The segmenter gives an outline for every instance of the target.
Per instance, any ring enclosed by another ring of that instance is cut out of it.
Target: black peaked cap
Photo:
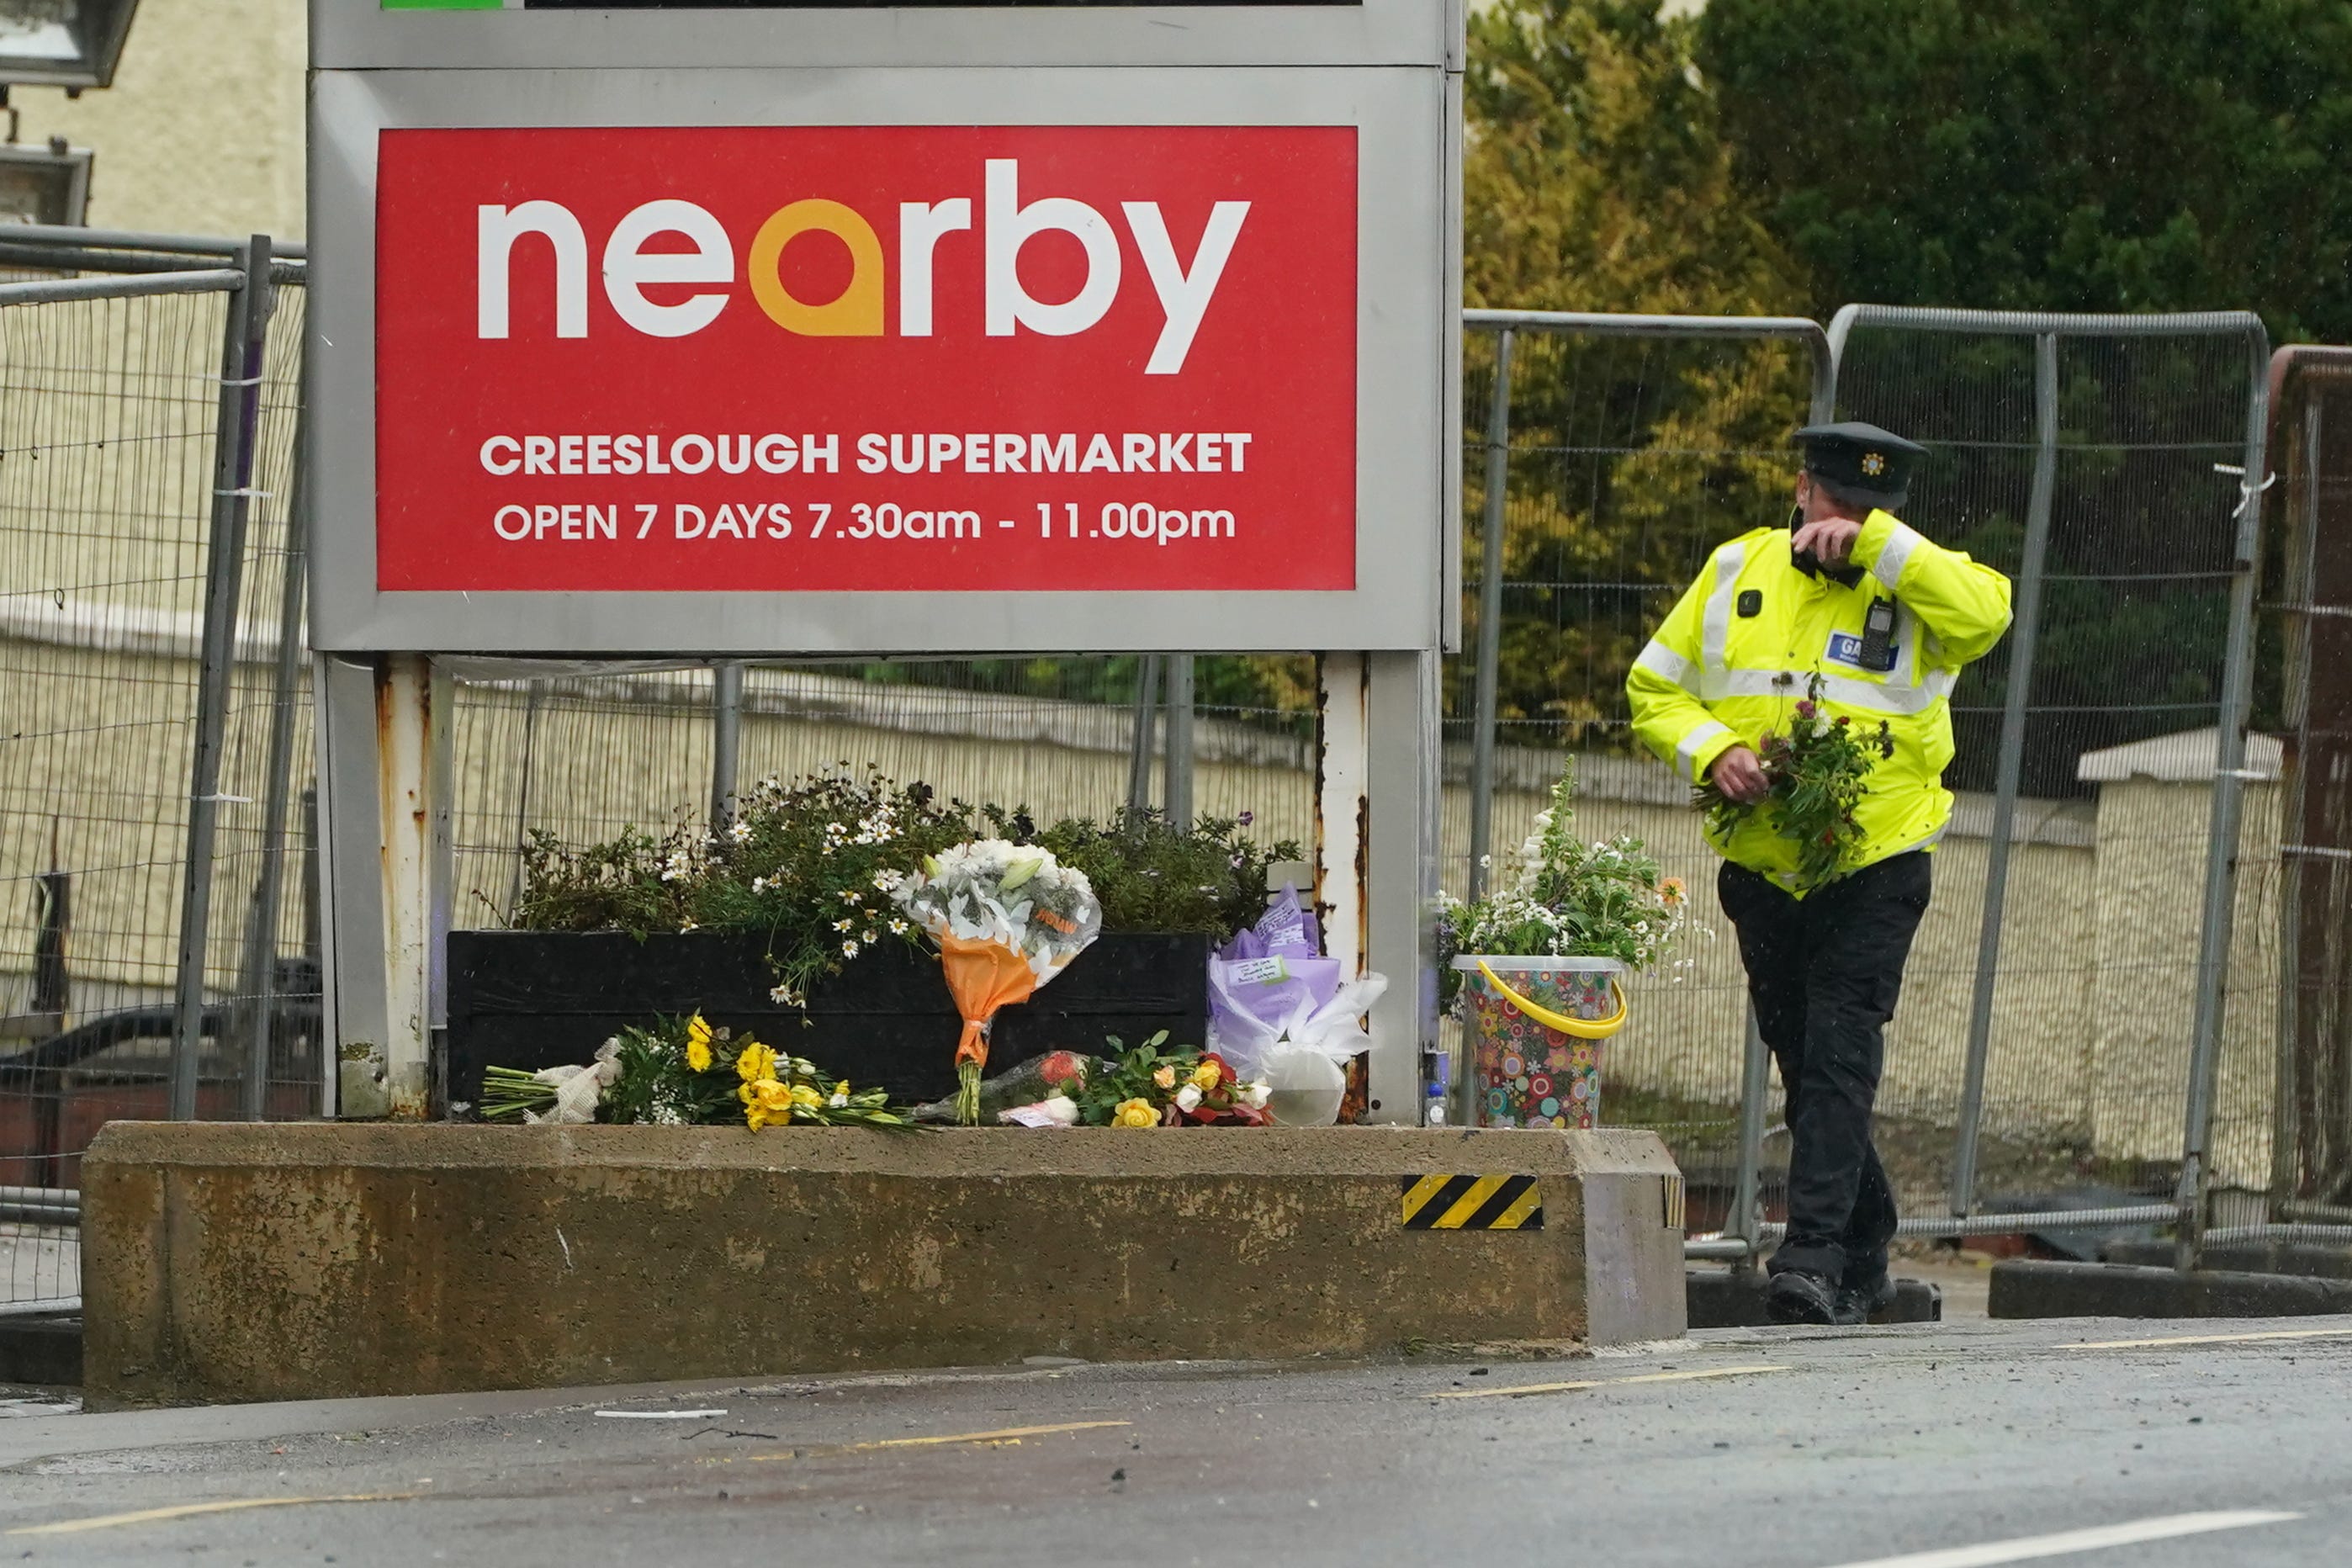
[[[1803,447],[1804,467],[1845,499],[1891,510],[1906,502],[1912,473],[1928,449],[1876,426],[1860,420],[1806,426],[1795,434]]]

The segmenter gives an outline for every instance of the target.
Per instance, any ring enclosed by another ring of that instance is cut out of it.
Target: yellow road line
[[[2074,1350],[2104,1350],[2135,1348],[2157,1348],[2168,1346],[2306,1340],[2331,1338],[2352,1338],[2352,1326],[2315,1330],[2260,1331],[2231,1334],[2190,1335],[2084,1342],[2061,1347]]]
[[[1124,1419],[1065,1423],[929,1436],[887,1439],[847,1444],[807,1446],[791,1451],[739,1456],[746,1461],[769,1461],[894,1449],[976,1443],[1015,1442],[1024,1437],[1088,1430],[1128,1427],[1133,1424]],[[708,1462],[732,1462],[733,1457],[722,1457]]]
[[[5,1532],[9,1536],[67,1534],[114,1527],[259,1508],[410,1500],[422,1495],[412,1492],[255,1498],[169,1506],[13,1529]]]
[[[1699,1381],[1783,1372],[1792,1369],[1773,1363],[1725,1368],[1657,1373],[1614,1379],[1552,1383],[1436,1393],[1417,1397],[1452,1400],[1511,1397],[1600,1389],[1637,1384]]]

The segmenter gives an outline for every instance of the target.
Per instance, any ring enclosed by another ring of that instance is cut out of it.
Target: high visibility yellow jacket
[[[1696,784],[1723,752],[1781,729],[1816,672],[1823,679],[1823,710],[1873,731],[1884,719],[1895,742],[1894,755],[1875,763],[1855,816],[1864,836],[1851,870],[1912,849],[1932,848],[1948,822],[1952,801],[1940,778],[1954,752],[1948,700],[1961,668],[1993,647],[2011,621],[2011,584],[2004,575],[1961,552],[1939,547],[1882,509],[1868,515],[1849,563],[1863,573],[1853,587],[1793,566],[1789,529],[1759,529],[1721,545],[1642,654],[1626,681],[1635,731],[1645,744]],[[1727,837],[1710,838],[1721,854],[1793,891],[1798,846],[1780,836],[1768,808],[1748,813]],[[1864,643],[1872,606],[1891,601],[1893,626],[1883,654]]]

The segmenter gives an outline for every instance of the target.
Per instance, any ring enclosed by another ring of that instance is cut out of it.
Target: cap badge
[[[1875,478],[1883,474],[1885,468],[1885,457],[1880,453],[1874,451],[1864,454],[1861,462],[1862,470],[1865,475]]]

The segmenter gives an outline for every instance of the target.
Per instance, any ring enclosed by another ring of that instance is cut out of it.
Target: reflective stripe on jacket
[[[1937,842],[1949,818],[1952,798],[1940,781],[1954,749],[1947,701],[1961,668],[1993,647],[2010,624],[2011,585],[2004,574],[1931,542],[1885,510],[1873,510],[1855,542],[1850,563],[1864,574],[1852,588],[1793,566],[1788,529],[1759,529],[1720,546],[1637,660],[1626,681],[1636,734],[1683,777],[1697,784],[1722,752],[1780,730],[1817,672],[1822,679],[1824,709],[1868,732],[1885,720],[1895,746],[1893,757],[1877,762],[1855,816],[1865,836],[1853,868]],[[1724,856],[1793,890],[1796,846],[1780,835],[1768,812],[1756,811],[1714,845]],[[1870,605],[1885,599],[1895,606],[1890,669],[1864,668],[1863,642]]]

